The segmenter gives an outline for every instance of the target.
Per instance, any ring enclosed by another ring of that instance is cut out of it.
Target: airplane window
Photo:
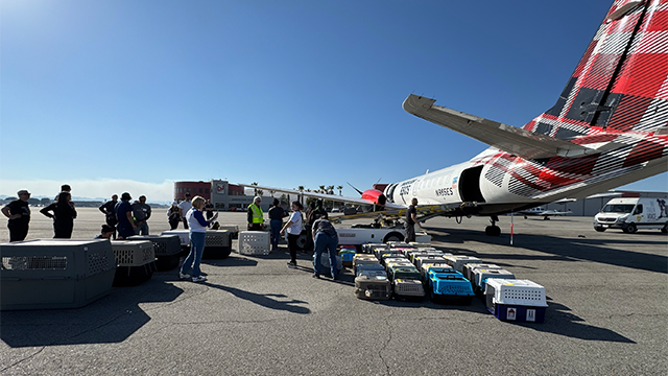
[[[634,213],[634,215],[638,214],[642,214],[643,210],[643,205],[638,205],[635,210]]]

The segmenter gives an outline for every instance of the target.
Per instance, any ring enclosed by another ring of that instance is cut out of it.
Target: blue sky
[[[575,1],[295,1],[59,1],[7,0],[0,2],[0,120],[0,194],[11,194],[24,187],[36,194],[53,195],[61,183],[71,183],[75,196],[102,197],[124,190],[158,200],[170,200],[172,181],[226,179],[233,183],[257,183],[288,188],[344,184],[344,195],[354,195],[346,181],[365,189],[377,181],[394,182],[467,160],[483,150],[486,145],[405,113],[400,104],[411,93],[437,98],[437,104],[519,127],[553,105],[610,6],[611,0]],[[635,190],[667,190],[667,173],[628,186]]]

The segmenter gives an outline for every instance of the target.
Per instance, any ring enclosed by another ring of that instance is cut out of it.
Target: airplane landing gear
[[[497,216],[493,216],[490,218],[491,224],[491,225],[486,227],[485,230],[485,234],[488,236],[498,236],[501,234],[501,230],[499,226],[495,225],[499,220]]]

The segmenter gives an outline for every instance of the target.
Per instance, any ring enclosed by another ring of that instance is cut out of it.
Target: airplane
[[[516,213],[524,216],[524,219],[528,219],[528,216],[542,216],[544,220],[549,220],[551,216],[560,216],[565,215],[572,214],[572,211],[568,210],[569,211],[560,211],[549,209],[546,210],[544,207],[538,206],[540,207],[536,207],[529,209],[523,210],[516,212]],[[510,213],[510,215],[516,214],[514,213]]]
[[[438,207],[441,215],[450,217],[489,216],[492,224],[485,229],[486,235],[497,236],[502,232],[497,225],[499,215],[529,209],[562,199],[582,198],[661,173],[668,170],[668,21],[668,0],[647,0],[643,1],[615,0],[554,106],[519,128],[436,105],[434,99],[411,94],[404,100],[403,109],[411,114],[490,145],[487,149],[468,161],[388,185],[384,190],[370,189],[363,192],[360,199],[250,185],[245,186],[318,197],[323,199],[381,205],[386,211],[406,208],[415,197],[421,206]]]

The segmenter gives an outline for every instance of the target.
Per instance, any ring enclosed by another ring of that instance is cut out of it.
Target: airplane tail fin
[[[601,131],[608,133],[634,131],[653,132],[668,126],[668,0],[615,0],[556,103],[552,108],[525,125],[524,129],[534,133],[569,141],[584,136],[593,136]],[[600,142],[611,141],[602,134]]]

